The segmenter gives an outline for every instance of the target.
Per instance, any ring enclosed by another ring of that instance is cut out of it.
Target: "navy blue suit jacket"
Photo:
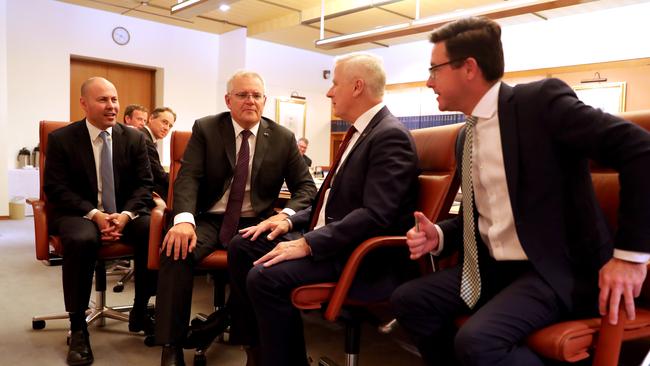
[[[502,83],[499,93],[498,114],[506,178],[517,233],[523,249],[537,272],[551,285],[568,309],[573,309],[581,300],[593,303],[594,297],[584,298],[585,288],[592,290],[591,295],[597,293],[598,271],[612,256],[614,248],[650,253],[650,133],[635,125],[582,103],[569,86],[555,78],[512,87]],[[614,236],[610,231],[593,192],[589,168],[589,158],[620,172],[620,194],[619,227]],[[440,223],[445,239],[443,255],[462,248],[462,214],[453,219]],[[462,155],[461,142],[457,154]]]

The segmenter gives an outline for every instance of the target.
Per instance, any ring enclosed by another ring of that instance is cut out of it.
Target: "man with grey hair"
[[[304,160],[306,165],[310,168],[312,164],[312,160],[306,155],[306,151],[308,147],[309,143],[308,139],[304,137],[299,138],[297,144],[298,149]]]
[[[316,191],[315,185],[297,149],[295,137],[289,130],[262,116],[266,99],[262,77],[255,72],[239,71],[228,80],[225,100],[230,112],[205,117],[196,121],[182,161],[182,165],[174,185],[172,224],[163,241],[156,306],[156,342],[164,346],[162,356],[162,365],[183,365],[182,344],[185,340],[190,314],[194,267],[216,249],[223,249],[240,228],[258,224],[280,221],[309,205]],[[282,213],[275,214],[274,205],[285,180],[292,194]]]
[[[231,299],[241,305],[233,310],[231,341],[247,346],[249,364],[260,365],[304,366],[308,364],[307,360],[300,313],[292,305],[290,297],[291,290],[302,285],[337,280],[346,261],[354,249],[366,239],[380,235],[397,235],[410,224],[412,210],[416,207],[417,159],[414,143],[407,129],[391,114],[382,101],[385,81],[385,74],[381,59],[368,53],[354,53],[337,59],[334,70],[333,85],[327,93],[336,115],[352,123],[313,205],[284,220],[278,221],[266,221],[241,231],[241,235],[233,238],[228,248],[229,268],[232,292]],[[381,267],[371,265],[364,267],[364,283],[385,280],[385,273],[377,273]],[[392,292],[392,288],[384,288],[386,297]]]

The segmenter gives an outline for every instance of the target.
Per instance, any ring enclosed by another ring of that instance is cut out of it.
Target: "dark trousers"
[[[84,312],[88,307],[92,286],[92,280],[96,261],[101,242],[100,231],[95,223],[83,217],[64,216],[58,219],[53,223],[54,233],[60,236],[63,249],[63,261],[62,272],[64,295],[66,311],[73,313]],[[134,220],[128,222],[123,231],[122,242],[133,246],[135,266],[134,270],[136,302],[141,301],[146,303],[155,290],[156,273],[147,269],[148,244],[150,215],[141,215]]]
[[[564,311],[560,300],[552,289],[527,262],[498,262],[491,269],[492,274],[481,275],[483,288],[480,300],[472,312],[460,297],[460,283],[462,264],[451,268],[422,277],[404,284],[394,292],[391,301],[399,322],[413,337],[427,365],[541,365],[545,363],[525,345],[525,339],[531,332],[559,320]],[[470,315],[469,320],[456,331],[453,322],[459,315]]]
[[[165,252],[161,253],[156,304],[156,342],[161,345],[170,344],[180,344],[187,334],[191,309],[194,269],[201,260],[217,249],[224,249],[224,245],[219,242],[219,232],[223,216],[215,214],[202,214],[195,219],[197,240],[195,250],[184,259],[180,258],[176,261],[173,257],[168,257]],[[255,225],[260,222],[260,218],[240,218],[239,229]]]
[[[308,365],[300,311],[292,306],[290,295],[293,289],[300,286],[313,283],[335,281],[341,272],[336,264],[330,261],[314,261],[310,258],[304,258],[282,262],[269,267],[257,266],[253,267],[253,262],[271,250],[280,240],[270,241],[261,236],[254,242],[235,235],[228,248],[228,267],[231,285],[230,307],[232,315],[231,338],[234,343],[260,347],[262,366],[303,366]],[[281,240],[290,240],[299,237],[296,233],[290,233]]]

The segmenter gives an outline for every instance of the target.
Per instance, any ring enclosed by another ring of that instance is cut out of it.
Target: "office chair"
[[[43,189],[44,172],[47,159],[47,146],[49,133],[55,130],[66,126],[68,122],[41,121],[39,128],[39,138],[41,148],[39,177],[40,181],[40,199],[29,199],[28,203],[32,205],[34,213],[35,245],[37,259],[49,264],[51,258],[62,257],[62,246],[59,236],[49,235],[47,217],[49,207]],[[95,289],[96,293],[94,301],[91,301],[91,307],[87,312],[86,320],[89,325],[97,321],[100,326],[104,326],[106,318],[128,322],[128,314],[123,313],[130,311],[131,306],[122,306],[110,307],[106,305],[106,274],[105,261],[114,260],[130,259],[133,255],[133,247],[119,242],[107,242],[101,245],[95,267]],[[40,315],[32,317],[32,328],[36,330],[46,327],[46,320],[63,319],[68,319],[68,313],[60,313],[58,314]],[[165,206],[163,200],[156,200],[156,205]]]
[[[575,319],[557,323],[541,329],[530,335],[527,341],[528,346],[537,353],[549,359],[566,362],[575,362],[587,359],[593,354],[593,366],[616,366],[618,362],[622,342],[650,336],[650,280],[646,277],[641,296],[636,302],[636,319],[632,321],[627,320],[623,310],[619,315],[619,320],[616,326],[610,325],[606,318]],[[616,230],[618,224],[617,219],[619,200],[618,194],[619,190],[618,174],[612,170],[592,164],[591,169],[592,182],[597,199],[612,231]],[[620,113],[619,116],[636,124],[650,131],[650,110]]]
[[[348,260],[338,281],[339,282],[313,284],[299,287],[292,291],[292,303],[301,310],[320,309],[327,303],[324,318],[331,322],[343,319],[346,329],[345,344],[346,366],[357,366],[359,357],[360,333],[361,320],[357,314],[359,310],[386,300],[368,302],[353,299],[348,296],[358,269],[364,257],[375,250],[388,247],[404,247],[404,256],[407,256],[405,236],[384,236],[367,239],[357,247]],[[455,149],[457,136],[463,124],[455,124],[446,126],[428,128],[411,131],[415,142],[420,167],[418,198],[418,209],[434,222],[446,218],[459,187],[460,180],[456,170]],[[328,358],[321,358],[319,365],[331,365],[336,364]],[[346,317],[340,317],[344,307],[347,312]]]

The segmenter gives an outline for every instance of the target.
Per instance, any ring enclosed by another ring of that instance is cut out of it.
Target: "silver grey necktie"
[[[100,134],[103,144],[101,152],[100,167],[100,173],[102,184],[102,204],[105,212],[112,213],[116,212],[115,190],[114,183],[113,165],[112,158],[112,143],[108,139],[108,132],[103,130]]]
[[[474,307],[480,297],[481,289],[481,281],[479,269],[478,252],[476,237],[474,215],[474,202],[472,176],[472,151],[474,127],[477,121],[477,117],[471,116],[467,116],[466,121],[466,135],[463,149],[462,166],[462,179],[461,183],[462,191],[463,217],[463,230],[464,256],[461,281],[461,287],[460,291],[461,297],[470,309]]]

